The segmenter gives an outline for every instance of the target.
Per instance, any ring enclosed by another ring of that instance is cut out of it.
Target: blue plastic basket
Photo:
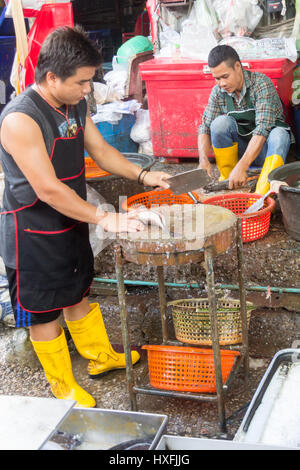
[[[100,132],[102,136],[108,143],[122,152],[137,152],[138,148],[138,144],[133,141],[130,137],[130,133],[131,129],[135,122],[135,116],[128,114],[124,114],[121,120],[116,124],[112,124],[108,122],[100,122],[96,125]]]
[[[121,152],[130,153],[136,153],[138,149],[138,144],[130,138],[130,133],[131,129],[135,122],[135,118],[134,115],[128,114],[124,114],[122,118],[117,124],[113,124],[109,122],[100,122],[96,124],[96,128],[97,127],[102,137],[112,146]],[[85,151],[85,156],[88,156],[86,152]]]
[[[6,8],[5,6],[0,16],[0,36],[15,36],[15,32],[14,28],[13,19],[11,18],[5,18]]]
[[[0,36],[0,80],[4,82],[6,89],[6,103],[8,100],[10,95],[13,91],[13,88],[10,83],[10,77],[13,63],[14,59],[16,44],[16,38],[13,36]]]
[[[15,31],[14,26],[13,19],[8,17],[6,18],[5,16],[7,7],[4,7],[0,16],[0,36],[15,36]],[[29,19],[25,18],[25,24],[27,32],[29,31],[29,25],[28,20]]]

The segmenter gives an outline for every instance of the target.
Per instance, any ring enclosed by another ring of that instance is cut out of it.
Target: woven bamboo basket
[[[208,299],[183,299],[167,303],[172,309],[172,314],[176,338],[183,343],[198,345],[212,345],[211,328]],[[240,301],[233,299],[217,299],[217,317],[219,336],[219,341],[221,345],[236,344],[242,342],[242,330],[240,308]],[[247,301],[247,324],[249,329],[251,313],[255,306],[251,303]]]

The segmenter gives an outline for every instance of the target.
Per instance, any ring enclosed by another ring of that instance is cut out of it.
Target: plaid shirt
[[[275,120],[280,119],[285,120],[283,112],[282,104],[275,88],[270,78],[263,74],[258,72],[253,72],[243,69],[244,78],[244,82],[242,90],[238,99],[235,93],[230,94],[233,98],[235,110],[240,111],[248,108],[245,96],[248,87],[250,90],[250,100],[252,105],[256,110],[256,127],[253,132],[253,135],[260,135],[267,138],[270,132],[275,125]],[[213,120],[220,115],[226,115],[228,111],[226,104],[225,95],[226,91],[221,89],[217,84],[212,90],[209,99],[208,104],[204,112],[202,123],[199,127],[198,134],[210,134],[210,126]]]

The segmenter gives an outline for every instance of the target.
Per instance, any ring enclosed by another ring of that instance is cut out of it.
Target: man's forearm
[[[38,195],[39,199],[51,206],[54,209],[68,217],[83,222],[95,224],[99,223],[102,218],[106,215],[103,211],[83,199],[74,191],[62,182],[58,180],[55,183],[44,188],[42,192]]]
[[[199,159],[199,163],[204,160],[206,161],[210,152],[211,146],[211,142],[210,135],[206,134],[199,134],[198,137],[198,145]]]
[[[129,161],[116,149],[105,141],[92,121],[90,117],[87,117],[85,132],[85,148],[89,156],[94,159],[97,164],[104,170],[110,173],[136,181],[141,170],[138,166]]]

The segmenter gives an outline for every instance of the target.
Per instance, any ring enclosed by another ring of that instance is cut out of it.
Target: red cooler
[[[210,72],[207,62],[181,58],[177,59],[167,58],[157,58],[140,64],[141,78],[145,80],[148,99],[148,104],[151,123],[153,149],[155,157],[183,158],[198,158],[197,139],[198,128],[202,122],[202,116],[208,101],[210,94],[215,82]],[[288,120],[292,124],[292,110],[291,106],[292,86],[294,63],[286,59],[268,59],[255,61],[243,61],[243,66],[248,70],[261,72],[271,78],[286,109]]]

